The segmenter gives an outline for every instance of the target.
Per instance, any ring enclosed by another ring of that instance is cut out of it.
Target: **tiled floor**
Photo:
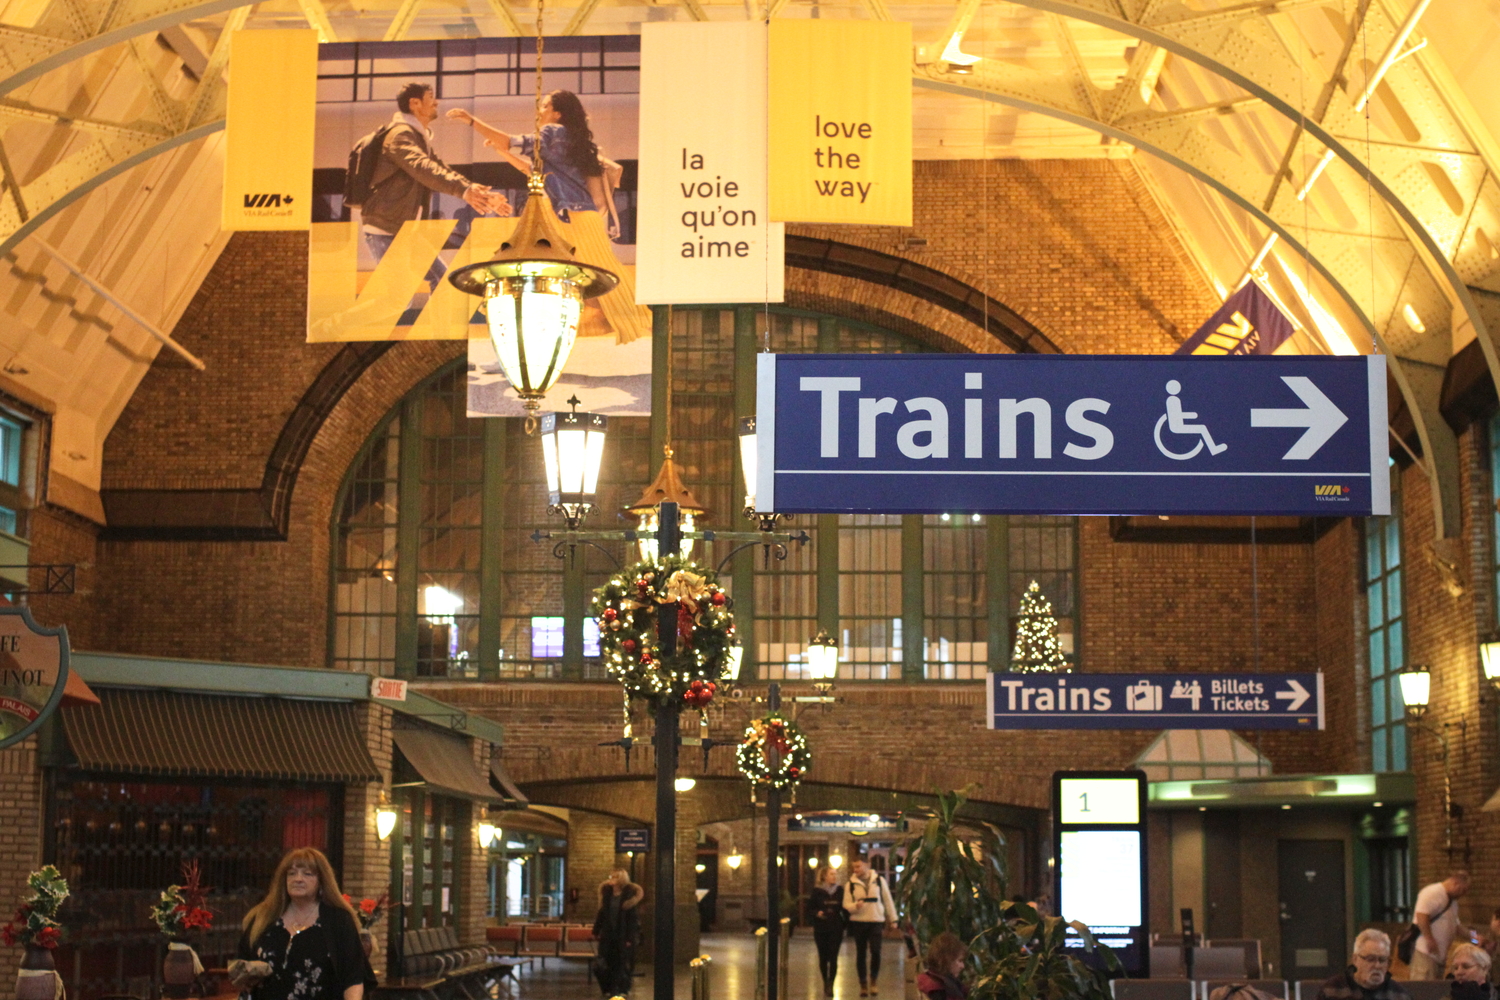
[[[754,1000],[756,969],[755,938],[748,934],[710,934],[702,937],[702,952],[712,957],[710,1000]],[[587,964],[580,960],[548,959],[545,970],[538,964],[521,975],[520,983],[510,991],[515,1000],[600,1000],[598,987],[589,980]],[[788,1000],[824,1000],[815,949],[810,933],[804,930],[792,936],[789,959]],[[883,945],[879,1000],[903,1000],[913,989],[906,981],[904,946],[899,940],[886,940]],[[840,970],[835,985],[835,1000],[859,1000],[853,941],[846,939],[840,958]],[[651,1000],[654,988],[650,965],[639,966],[631,1000]],[[675,979],[676,1000],[692,1000],[691,975],[687,968],[680,968]]]

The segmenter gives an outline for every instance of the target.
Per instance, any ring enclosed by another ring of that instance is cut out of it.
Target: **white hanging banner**
[[[691,304],[783,301],[784,226],[769,222],[767,190],[767,28],[764,22],[654,22],[642,24],[639,146],[636,303],[641,304]]]

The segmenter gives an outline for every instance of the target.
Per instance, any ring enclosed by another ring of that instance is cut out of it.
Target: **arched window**
[[[595,629],[587,615],[588,595],[629,555],[624,542],[555,550],[553,541],[532,539],[561,525],[547,515],[539,447],[515,419],[471,419],[466,416],[466,366],[454,361],[410,392],[377,427],[344,478],[332,526],[330,664],[379,675],[483,680],[604,678]],[[1052,602],[1065,652],[1076,661],[1076,526],[1073,517],[982,517],[955,510],[941,516],[824,515],[796,517],[788,527],[811,537],[781,560],[765,558],[758,546],[731,557],[732,544],[718,540],[699,550],[699,560],[718,567],[736,604],[748,675],[770,680],[801,677],[808,641],[822,628],[838,641],[842,678],[874,681],[982,679],[988,671],[1006,669],[1019,596],[1034,578]],[[904,353],[930,349],[906,336],[862,323],[778,307],[767,329],[762,307],[663,309],[656,321],[672,323],[670,436],[665,391],[666,337],[656,343],[653,417],[613,418],[593,528],[633,527],[616,513],[635,500],[658,466],[668,440],[689,488],[712,510],[708,526],[744,530],[735,418],[755,410],[755,355],[767,346],[777,353]]]

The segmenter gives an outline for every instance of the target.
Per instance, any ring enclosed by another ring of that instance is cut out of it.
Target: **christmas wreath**
[[[680,700],[690,708],[704,708],[711,700],[727,665],[727,656],[734,632],[734,620],[727,597],[712,572],[681,556],[673,555],[658,560],[638,562],[617,573],[594,592],[593,611],[599,627],[600,651],[609,674],[624,685],[627,695],[657,701]],[[668,656],[662,655],[659,642],[658,609],[667,604],[676,604],[677,651]]]
[[[794,723],[777,713],[749,723],[737,752],[737,761],[740,771],[753,782],[782,790],[800,781],[811,767],[811,754],[806,738]]]

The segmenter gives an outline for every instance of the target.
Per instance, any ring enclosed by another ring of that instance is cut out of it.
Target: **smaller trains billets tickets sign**
[[[989,729],[1276,729],[1310,731],[1325,729],[1323,673],[1207,674],[1098,674],[992,673],[987,676],[987,723]]]

